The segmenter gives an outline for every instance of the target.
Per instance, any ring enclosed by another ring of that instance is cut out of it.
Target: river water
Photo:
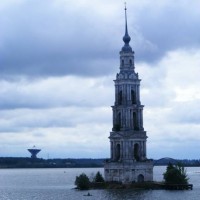
[[[0,200],[88,200],[86,199],[93,200],[200,200],[200,167],[189,167],[187,169],[187,173],[190,179],[189,182],[193,184],[193,190],[183,191],[152,190],[132,190],[128,189],[124,190],[90,190],[89,192],[93,195],[88,197],[84,196],[89,191],[79,191],[74,189],[74,181],[76,176],[81,174],[82,172],[86,173],[90,178],[99,170],[103,175],[103,168],[81,168],[77,169],[73,168],[61,169],[0,169]],[[167,167],[154,167],[154,180],[161,181],[163,176],[162,175],[166,168]]]

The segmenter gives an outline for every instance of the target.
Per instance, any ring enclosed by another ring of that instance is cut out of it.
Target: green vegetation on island
[[[83,190],[87,190],[91,188],[101,187],[104,186],[104,182],[105,182],[103,177],[101,173],[98,171],[93,179],[93,180],[90,181],[88,176],[84,173],[83,173],[78,176],[76,176],[75,184],[77,189]]]
[[[189,177],[188,179],[185,168],[179,163],[180,164],[174,165],[170,163],[169,163],[167,167],[166,172],[162,175],[164,176],[165,184],[188,184]]]
[[[80,174],[82,175],[76,176],[75,184],[77,187],[77,189],[84,190],[88,190],[90,187],[90,181],[88,177],[85,173]]]

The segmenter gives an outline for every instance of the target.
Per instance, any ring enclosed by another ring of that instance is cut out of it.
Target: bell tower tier
[[[115,101],[112,107],[113,115],[113,127],[109,137],[110,141],[110,153],[111,151],[110,159],[105,164],[105,181],[117,181],[125,183],[148,181],[153,181],[153,166],[152,161],[147,159],[146,154],[146,142],[147,138],[146,133],[143,126],[143,106],[140,101],[140,80],[138,75],[135,71],[134,58],[134,52],[130,46],[129,43],[131,39],[128,33],[126,10],[125,6],[125,34],[123,38],[124,44],[120,52],[120,70],[116,76],[116,80],[114,80],[115,86]]]

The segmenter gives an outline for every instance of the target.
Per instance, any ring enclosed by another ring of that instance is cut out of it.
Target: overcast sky
[[[44,158],[77,158],[81,157],[90,158],[102,158],[110,156],[110,146],[108,137],[112,127],[112,111],[110,106],[114,104],[114,82],[115,76],[119,71],[119,52],[123,44],[122,38],[124,34],[124,0],[118,0],[19,0],[0,0],[0,22],[1,26],[0,37],[0,156],[30,156],[26,149],[35,146],[42,149],[38,156]],[[200,0],[127,0],[128,24],[129,34],[131,38],[131,45],[135,52],[135,65],[141,79],[141,99],[144,106],[144,127],[148,134],[147,147],[148,158],[159,158],[163,157],[199,159],[200,139],[200,25]]]

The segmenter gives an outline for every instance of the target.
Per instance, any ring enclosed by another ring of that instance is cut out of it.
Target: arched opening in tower
[[[120,144],[117,144],[116,147],[116,160],[117,162],[120,158],[120,151],[121,147],[120,149]]]
[[[121,105],[122,105],[122,91],[120,91],[118,97],[118,104]]]
[[[131,90],[131,98],[132,104],[136,104],[136,95],[134,90]]]
[[[140,160],[139,151],[139,144],[136,143],[134,146],[134,158],[137,162],[138,161]]]
[[[136,179],[138,179],[137,182],[142,183],[140,182],[144,182],[144,176],[141,174],[137,176],[139,177]]]
[[[116,127],[115,127],[117,131],[119,131],[121,127],[121,113],[119,112],[117,116],[117,120]]]
[[[135,130],[139,130],[138,123],[137,115],[136,112],[133,112],[133,129]]]
[[[121,63],[122,66],[124,66],[124,60],[122,60]]]
[[[130,58],[129,62],[131,68],[132,65],[132,60]]]

